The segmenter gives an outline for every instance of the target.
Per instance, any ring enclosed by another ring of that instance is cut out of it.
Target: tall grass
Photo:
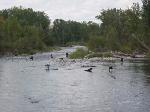
[[[71,53],[69,57],[71,59],[83,59],[87,54],[88,56],[88,50],[86,50],[82,48],[78,48],[75,52]]]

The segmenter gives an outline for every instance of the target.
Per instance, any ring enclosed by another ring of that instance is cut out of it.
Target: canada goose
[[[66,55],[67,59],[69,55],[67,52]]]
[[[30,56],[29,59],[33,61],[33,56]]]
[[[63,58],[58,58],[61,60],[63,60]]]
[[[52,59],[53,57],[52,53],[51,55],[50,55]]]
[[[113,68],[112,66],[109,66],[109,72],[111,72]]]
[[[58,70],[58,68],[54,68],[51,70]]]
[[[124,60],[124,58],[121,58],[121,62],[125,61]]]
[[[92,72],[92,69],[94,68],[90,68],[86,70],[83,71]]]
[[[48,68],[45,70],[49,70],[50,66],[50,64],[48,64],[44,65]]]

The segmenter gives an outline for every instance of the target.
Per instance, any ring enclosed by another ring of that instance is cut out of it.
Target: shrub
[[[112,53],[108,52],[105,52],[101,53],[93,53],[88,55],[87,58],[102,57],[112,57]]]
[[[96,51],[103,51],[103,50],[105,47],[105,42],[104,38],[100,37],[90,37],[89,41],[88,41],[87,45],[90,50],[98,52]]]
[[[120,52],[121,51],[125,53],[132,53],[132,50],[130,46],[124,45],[120,48]]]
[[[147,58],[150,58],[150,50],[146,55]]]
[[[82,48],[78,48],[76,51],[70,54],[69,58],[74,59],[81,59],[85,57],[88,53],[88,50],[86,50]]]

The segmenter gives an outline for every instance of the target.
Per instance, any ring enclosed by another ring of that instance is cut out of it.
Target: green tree
[[[150,28],[150,0],[142,0],[143,5],[142,9],[143,7],[143,18],[145,22],[146,26]]]
[[[0,18],[0,53],[3,52],[4,48],[4,40],[5,36],[4,31],[4,27],[5,21],[3,17],[1,15]]]

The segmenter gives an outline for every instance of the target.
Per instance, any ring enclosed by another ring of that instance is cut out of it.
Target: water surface
[[[58,58],[65,57],[65,52],[73,52],[76,48],[72,48],[64,48],[61,51],[53,52],[54,59],[50,59],[50,53],[36,54],[35,59],[31,61],[26,57],[6,57],[0,59],[0,111],[3,112],[150,112],[150,65],[149,61],[143,60],[127,60],[123,63],[120,62],[120,60],[100,61],[81,60],[75,61],[64,58],[64,62]],[[91,73],[84,71],[86,68],[80,67],[83,65],[93,65],[97,66],[93,68],[93,72]],[[50,63],[50,69],[48,72],[44,64]],[[114,68],[112,72],[108,72],[108,68],[111,64]]]

